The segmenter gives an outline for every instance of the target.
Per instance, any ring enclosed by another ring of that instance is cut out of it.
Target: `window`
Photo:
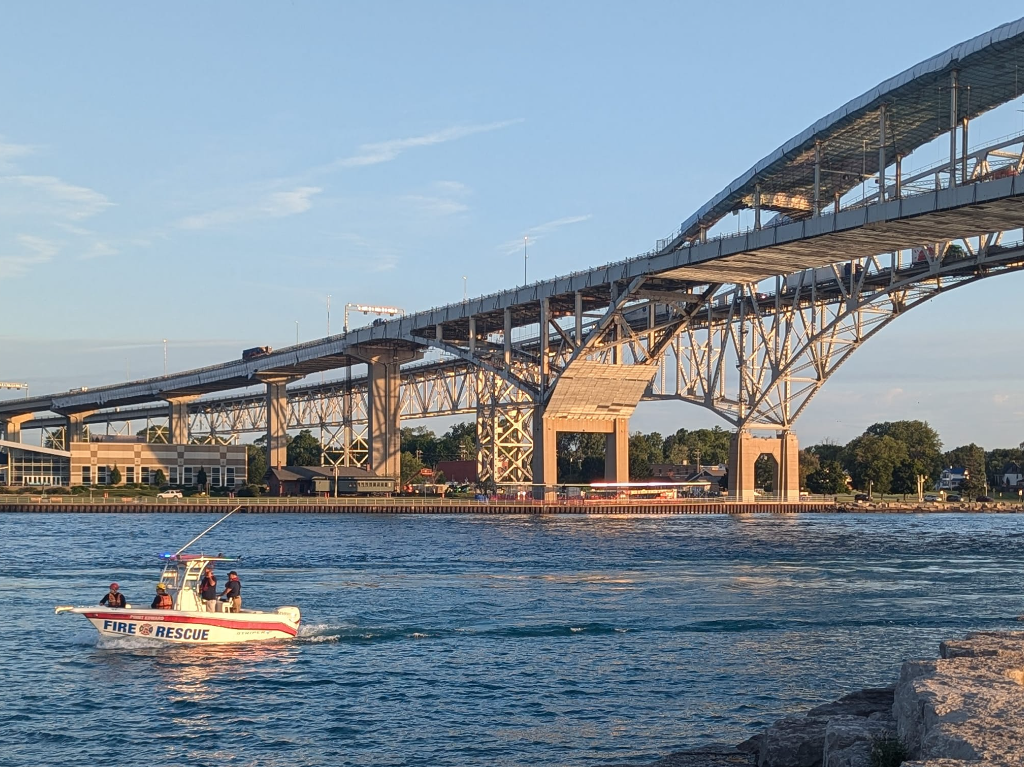
[[[234,467],[227,467],[225,471],[226,475],[226,479],[225,484],[230,487],[233,487],[235,484],[235,471]]]
[[[104,485],[109,484],[110,476],[109,467],[105,466],[97,467],[97,484]]]
[[[212,487],[220,487],[222,483],[221,482],[221,466],[211,468],[211,474],[210,481]]]
[[[141,478],[140,480],[142,484],[152,484],[152,473],[150,467],[142,467],[140,472]]]
[[[134,484],[136,480],[135,479],[135,467],[130,465],[131,466],[126,466],[125,476],[125,480],[126,484]]]
[[[91,485],[91,470],[89,466],[82,466],[82,485]]]
[[[184,467],[183,473],[184,475],[183,480],[183,484],[187,486],[192,486],[194,483],[194,467]]]
[[[173,466],[169,468],[170,473],[169,480],[169,484],[175,485],[179,484],[179,471],[177,466]]]

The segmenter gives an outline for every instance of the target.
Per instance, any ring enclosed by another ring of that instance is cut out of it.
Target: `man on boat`
[[[99,604],[114,608],[126,608],[126,599],[124,595],[119,592],[119,586],[116,582],[111,584],[108,593],[101,599]]]
[[[237,613],[241,611],[241,583],[236,572],[232,570],[229,574],[229,579],[224,592],[221,596],[223,600],[231,603],[231,611]]]
[[[200,585],[200,596],[203,601],[208,612],[216,612],[218,609],[218,603],[217,582],[211,567],[207,566],[204,570]]]
[[[173,602],[163,583],[159,583],[156,588],[157,590],[156,595],[151,605],[151,609],[173,609]]]

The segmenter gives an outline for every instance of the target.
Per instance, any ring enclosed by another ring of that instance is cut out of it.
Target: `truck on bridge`
[[[266,356],[272,353],[272,347],[268,346],[259,346],[246,349],[242,351],[242,361],[248,361]]]

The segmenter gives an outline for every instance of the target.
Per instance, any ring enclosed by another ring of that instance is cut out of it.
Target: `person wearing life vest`
[[[230,612],[240,613],[242,600],[241,595],[241,583],[236,572],[231,570],[225,590],[221,596],[221,600],[230,604]]]
[[[119,586],[116,582],[111,584],[108,593],[100,600],[99,604],[114,608],[126,608],[126,599],[124,595],[119,592]]]
[[[213,573],[212,568],[208,566],[204,569],[203,576],[200,583],[200,596],[204,603],[206,611],[213,612],[218,611],[218,603],[217,580]]]
[[[151,609],[173,609],[173,602],[163,583],[159,583],[156,588],[157,592],[155,597],[151,605]]]

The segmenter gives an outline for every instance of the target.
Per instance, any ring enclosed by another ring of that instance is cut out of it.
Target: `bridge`
[[[764,453],[775,456],[779,494],[787,500],[799,497],[795,422],[814,395],[858,347],[903,313],[945,291],[1024,268],[1024,176],[1024,133],[972,147],[968,139],[972,120],[1024,93],[1017,65],[1024,60],[1024,18],[959,44],[882,83],[818,121],[743,173],[647,253],[622,261],[378,323],[259,356],[133,382],[0,402],[0,419],[7,441],[19,441],[23,429],[48,429],[66,444],[84,439],[87,425],[163,418],[170,443],[229,440],[244,432],[266,432],[269,466],[283,466],[289,428],[319,427],[328,461],[368,466],[381,475],[399,475],[401,419],[438,415],[474,414],[477,422],[479,478],[501,484],[534,484],[540,494],[557,483],[554,440],[560,431],[607,434],[606,479],[619,482],[628,476],[628,419],[641,400],[681,400],[708,408],[736,427],[730,458],[730,494],[753,497],[753,462]],[[948,159],[911,170],[915,151],[948,138]],[[729,215],[752,212],[751,228],[727,233]],[[345,379],[300,384],[310,375],[348,368]]]

